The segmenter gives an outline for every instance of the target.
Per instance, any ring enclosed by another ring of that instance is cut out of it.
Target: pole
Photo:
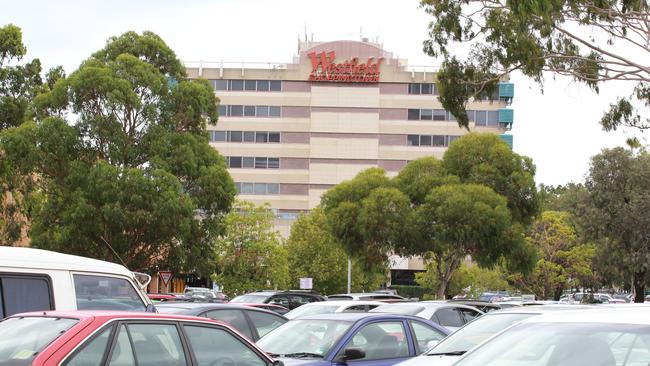
[[[352,263],[350,257],[348,257],[348,264],[347,283],[347,293],[351,293],[351,281],[352,267]]]

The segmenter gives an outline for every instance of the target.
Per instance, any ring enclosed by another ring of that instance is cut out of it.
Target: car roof
[[[221,309],[237,309],[250,311],[254,311],[266,313],[270,313],[274,315],[279,315],[272,311],[260,308],[250,306],[239,303],[225,303],[213,303],[179,302],[166,302],[164,303],[154,305],[158,308],[170,308],[185,309],[193,314],[198,314],[207,311]]]
[[[314,302],[308,303],[301,306],[302,307],[309,306],[307,307],[316,306],[337,306],[341,307],[341,306],[364,305],[385,305],[386,303],[384,302],[368,300],[327,300],[329,301]]]
[[[78,319],[82,320],[93,319],[97,319],[105,321],[116,319],[144,319],[179,320],[206,321],[212,323],[224,324],[207,318],[183,315],[142,312],[111,311],[105,310],[78,310],[76,311],[43,311],[23,313],[11,316],[11,318],[20,317],[54,317]]]
[[[536,305],[521,307],[513,307],[492,311],[486,314],[487,315],[509,314],[513,313],[522,314],[541,314],[560,311],[583,310],[594,309],[595,305],[577,305],[550,304],[548,305]]]
[[[442,308],[449,307],[462,308],[474,310],[481,312],[479,313],[484,313],[475,307],[459,303],[439,302],[433,302],[423,301],[421,302],[401,302],[393,304],[385,304],[385,307],[381,307],[384,309],[388,309],[391,307],[398,307],[396,306],[405,307],[403,306],[410,307],[416,308],[414,307],[430,308],[428,309],[435,308]]]
[[[549,313],[527,319],[523,322],[530,323],[545,323],[549,322],[560,323],[597,323],[620,324],[635,324],[650,325],[650,306],[628,307],[623,306],[619,307],[594,308],[589,310],[578,312],[567,312]]]
[[[47,270],[67,270],[119,274],[132,277],[133,273],[123,266],[115,263],[84,257],[66,254],[34,248],[14,247],[6,247],[0,246],[0,267],[35,268]]]
[[[398,319],[396,318],[405,319],[409,319],[421,321],[426,321],[426,319],[421,318],[414,316],[401,314],[379,313],[371,313],[364,312],[360,313],[330,313],[324,314],[310,315],[291,320],[289,321],[304,320],[341,320],[355,322],[364,319]]]

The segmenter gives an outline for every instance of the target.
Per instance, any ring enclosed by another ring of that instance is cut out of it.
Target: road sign
[[[170,271],[159,271],[159,277],[160,277],[162,281],[164,286],[166,287],[171,279],[173,275],[174,274]]]
[[[309,290],[311,290],[313,287],[313,283],[312,278],[300,278],[300,289]]]

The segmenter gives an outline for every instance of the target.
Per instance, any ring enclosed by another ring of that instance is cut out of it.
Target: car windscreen
[[[246,295],[241,295],[234,298],[229,302],[240,303],[264,303],[264,301],[270,296],[262,295],[255,295],[250,294]]]
[[[513,324],[536,314],[527,314],[514,313],[510,314],[497,314],[487,315],[479,318],[453,333],[437,345],[427,352],[427,354],[456,353],[467,351],[483,341]]]
[[[260,339],[257,343],[263,350],[277,357],[285,356],[295,354],[310,354],[317,355],[324,357],[337,342],[341,337],[353,324],[351,321],[337,320],[309,319],[295,319],[286,323],[275,329]]]
[[[0,322],[0,365],[4,364],[14,366],[26,366],[30,365],[36,356],[40,352],[49,344],[80,321],[76,319],[45,317],[17,317],[6,319]]]
[[[379,306],[369,311],[369,312],[378,313],[405,314],[406,315],[415,315],[425,310],[425,307],[417,305],[407,304],[391,304],[389,305],[385,305]]]

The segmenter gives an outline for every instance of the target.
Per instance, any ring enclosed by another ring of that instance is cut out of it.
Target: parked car
[[[150,300],[155,301],[163,302],[170,301],[174,301],[178,299],[177,295],[166,293],[148,293],[147,296],[148,296]]]
[[[244,295],[237,296],[230,301],[232,303],[263,303],[280,305],[291,310],[307,303],[321,301],[325,301],[326,297],[314,292],[308,291],[289,290],[287,291],[265,291],[249,293]]]
[[[228,325],[206,318],[131,312],[89,312],[85,311],[73,312],[52,311],[48,312],[28,313],[10,317],[0,322],[0,364],[10,366],[54,366],[58,365],[75,366],[99,365],[124,366],[274,366],[274,361],[260,349]]]
[[[399,302],[408,300],[401,296],[394,294],[372,292],[374,293],[356,293],[340,294],[328,295],[327,300],[354,300],[377,301],[388,302],[395,301]]]
[[[203,303],[182,302],[178,303],[166,303],[157,305],[156,307],[160,313],[205,317],[224,322],[229,324],[252,340],[255,341],[277,327],[287,322],[286,318],[278,314],[271,311],[235,304],[217,304]]]
[[[457,331],[450,335],[421,355],[403,362],[398,366],[449,366],[462,355],[482,342],[499,332],[518,322],[530,317],[550,312],[588,309],[588,306],[575,305],[568,305],[562,306],[551,305],[547,306],[521,307],[495,311],[488,313],[463,327]]]
[[[228,296],[221,292],[216,291],[212,289],[196,287],[186,287],[184,293],[187,301],[204,302],[210,302],[225,303],[229,301]]]
[[[148,275],[131,272],[123,266],[114,263],[38,249],[0,246],[0,319],[18,313],[33,311],[60,310],[107,310],[154,311],[152,303],[143,290],[151,279]]]
[[[465,324],[484,314],[484,313],[473,307],[457,303],[439,302],[430,302],[425,301],[421,302],[409,302],[394,304],[387,304],[370,310],[371,313],[381,313],[404,314],[412,315],[427,319],[448,329],[453,332],[461,327]]]
[[[306,365],[331,366],[343,363],[350,363],[358,365],[388,366],[415,356],[425,350],[430,343],[440,341],[448,334],[448,330],[430,321],[409,315],[361,313],[336,313],[315,315],[291,320],[260,339],[257,344],[273,357],[277,357],[288,365]]]
[[[559,301],[561,303],[623,303],[626,301],[618,299],[614,299],[611,295],[603,293],[575,293],[562,296]]]
[[[502,309],[500,303],[494,303],[483,301],[467,299],[451,299],[446,301],[450,303],[461,304],[471,306],[485,313],[492,311]]]
[[[564,312],[533,317],[524,320],[471,350],[453,365],[456,366],[477,366],[522,365],[549,366],[567,365],[576,366],[646,366],[650,359],[650,308],[619,306],[575,312]]]
[[[367,312],[385,303],[374,301],[351,301],[339,300],[337,301],[331,301],[317,302],[306,304],[287,313],[286,316],[289,319],[310,315],[314,315],[331,313],[350,312]]]
[[[235,303],[237,304],[267,310],[272,311],[283,316],[289,312],[290,310],[287,308],[283,306],[275,304],[255,303]]]

